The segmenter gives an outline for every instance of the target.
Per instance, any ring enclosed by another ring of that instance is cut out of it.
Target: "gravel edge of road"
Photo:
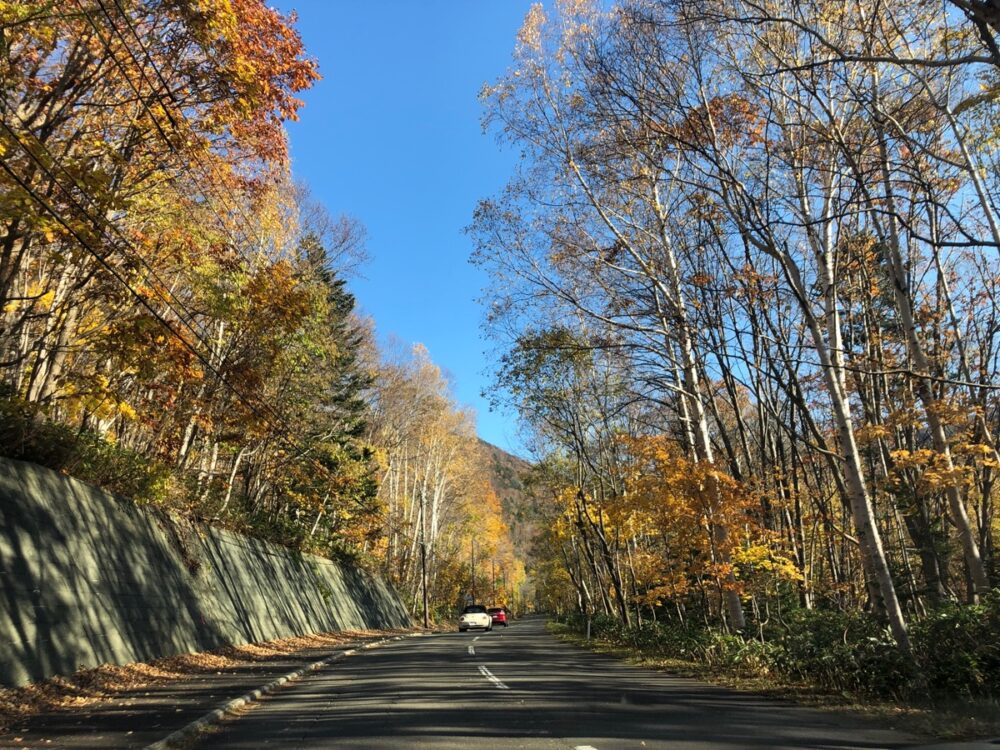
[[[261,687],[226,702],[160,740],[146,746],[143,750],[174,750],[185,747],[205,730],[221,722],[224,718],[274,692],[286,684],[292,682],[361,651],[378,647],[387,643],[421,635],[422,631],[388,638],[363,644],[357,647],[342,651],[277,678]]]

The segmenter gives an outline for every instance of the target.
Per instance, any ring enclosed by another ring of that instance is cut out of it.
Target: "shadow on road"
[[[859,719],[855,721],[770,698],[739,693],[701,683],[630,667],[612,658],[583,651],[558,642],[543,632],[541,620],[526,620],[505,630],[480,635],[443,634],[374,652],[295,687],[228,726],[222,736],[213,738],[212,747],[240,748],[280,746],[300,747],[401,748],[422,745],[435,748],[466,747],[474,740],[518,740],[514,745],[490,743],[491,747],[553,748],[589,745],[600,750],[615,748],[788,748],[820,750],[905,747],[917,740]],[[482,664],[510,689],[497,688],[478,671]],[[468,645],[475,643],[475,655],[469,654]]]

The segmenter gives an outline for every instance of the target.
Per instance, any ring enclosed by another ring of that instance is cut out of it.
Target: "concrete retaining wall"
[[[164,656],[314,632],[348,629],[401,627],[410,624],[404,607],[387,583],[363,571],[221,530],[180,526],[86,484],[34,465],[0,458],[0,685],[12,686],[104,663],[121,664]]]

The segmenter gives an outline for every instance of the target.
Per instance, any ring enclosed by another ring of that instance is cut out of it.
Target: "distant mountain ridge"
[[[534,501],[525,489],[524,476],[531,468],[531,463],[511,454],[488,442],[480,439],[480,443],[491,459],[491,484],[500,499],[503,517],[510,530],[511,540],[519,557],[523,560],[528,560],[531,542],[537,527]]]

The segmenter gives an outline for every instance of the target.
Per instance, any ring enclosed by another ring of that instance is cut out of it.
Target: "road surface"
[[[490,633],[438,634],[404,640],[352,657],[269,698],[244,715],[231,720],[201,744],[206,748],[348,748],[352,750],[456,749],[599,750],[726,750],[754,748],[833,750],[893,748],[919,744],[917,739],[878,725],[759,696],[737,693],[691,680],[645,670],[559,642],[545,632],[542,619],[524,619]]]

